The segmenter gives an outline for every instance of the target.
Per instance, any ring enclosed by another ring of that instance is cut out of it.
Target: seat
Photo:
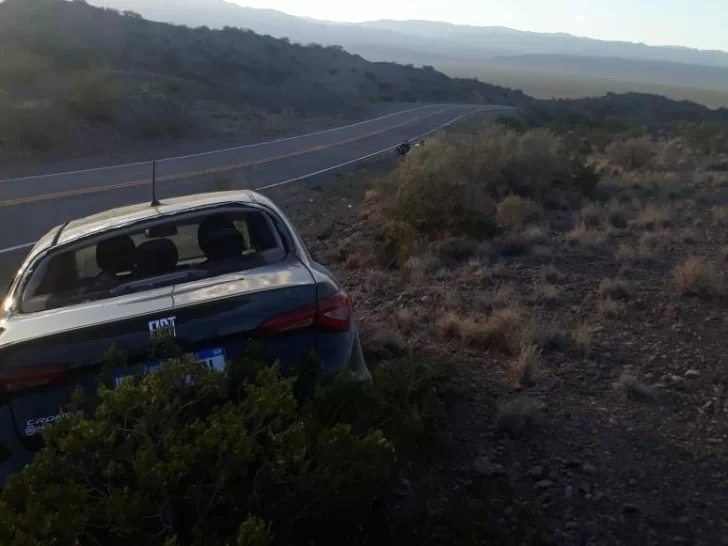
[[[197,234],[198,240],[198,245],[206,257],[208,262],[225,260],[241,256],[245,248],[245,240],[243,236],[237,229],[234,224],[228,217],[223,214],[215,214],[206,218],[200,223]]]
[[[174,242],[168,239],[154,239],[143,243],[136,248],[135,275],[142,278],[158,276],[174,272],[177,266],[179,255],[178,250]]]
[[[114,277],[121,273],[130,272],[134,270],[135,262],[135,253],[136,247],[131,237],[127,235],[120,235],[100,242],[97,246],[95,252],[96,264],[103,274]]]

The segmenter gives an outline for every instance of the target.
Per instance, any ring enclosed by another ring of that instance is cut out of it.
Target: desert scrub
[[[475,135],[453,135],[434,139],[403,163],[390,175],[377,183],[376,190],[369,195],[369,205],[382,220],[402,222],[428,237],[439,237],[443,234],[464,235],[480,239],[491,237],[496,233],[498,221],[498,204],[502,202],[501,221],[511,227],[525,221],[526,209],[534,208],[527,200],[539,203],[554,193],[556,186],[562,191],[579,191],[572,164],[561,139],[546,130],[534,130],[521,134],[502,126],[492,126]]]
[[[706,259],[702,257],[690,257],[684,262],[677,265],[673,271],[673,284],[678,294],[683,296],[704,297],[709,297],[721,295],[722,290],[722,281],[714,265]]]
[[[374,370],[375,382],[362,384],[345,376],[321,377],[316,359],[305,361],[295,373],[283,373],[279,367],[251,354],[220,373],[183,357],[157,371],[112,389],[103,385],[94,398],[76,394],[73,409],[83,409],[83,415],[64,419],[46,433],[44,448],[22,472],[10,478],[0,497],[0,543],[39,546],[45,544],[152,544],[191,544],[266,544],[270,545],[337,544],[347,541],[365,544],[383,522],[389,527],[387,504],[398,468],[413,457],[435,455],[448,445],[447,422],[441,395],[447,372],[444,366],[403,361]]]

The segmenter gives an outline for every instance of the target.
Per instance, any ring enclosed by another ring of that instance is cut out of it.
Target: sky
[[[728,0],[462,0],[232,0],[239,4],[251,7],[275,9],[294,15],[337,21],[356,22],[379,19],[418,19],[484,26],[505,26],[521,30],[540,32],[562,32],[599,39],[641,42],[651,45],[675,45],[703,49],[717,49],[728,51]]]

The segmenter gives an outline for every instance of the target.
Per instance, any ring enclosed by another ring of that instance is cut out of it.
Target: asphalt
[[[430,105],[389,115],[349,126],[289,138],[181,157],[158,160],[156,165],[157,195],[160,199],[214,190],[220,182],[234,180],[235,186],[256,189],[291,183],[316,173],[344,166],[361,158],[393,148],[403,141],[424,135],[466,115],[487,109],[501,109],[496,106],[488,107],[469,105]],[[151,200],[152,163],[142,162],[66,173],[48,174],[0,180],[0,295],[14,270],[22,261],[32,243],[53,227],[69,220],[112,208]]]

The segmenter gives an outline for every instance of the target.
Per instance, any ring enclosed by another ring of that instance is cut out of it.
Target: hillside
[[[205,136],[246,132],[260,136],[287,131],[295,120],[322,117],[339,118],[365,114],[372,105],[388,102],[439,102],[520,104],[527,99],[522,93],[469,80],[451,79],[431,69],[418,69],[390,63],[370,63],[337,47],[305,46],[239,29],[190,28],[146,21],[135,13],[96,8],[79,1],[51,0],[8,0],[0,4],[0,140],[6,154],[24,150],[91,153],[111,147],[123,147],[133,141]]]
[[[695,100],[713,107],[728,104],[728,53],[721,51],[705,51],[680,47],[659,47],[638,43],[598,40],[561,33],[526,32],[502,27],[481,27],[424,21],[372,21],[359,24],[346,24],[291,16],[275,10],[246,8],[223,0],[190,0],[184,3],[164,0],[91,0],[94,4],[135,11],[152,20],[195,26],[202,25],[218,28],[231,25],[303,43],[315,42],[327,45],[338,45],[369,60],[431,65],[451,76],[475,77],[510,87],[516,87],[543,98],[560,97],[576,97],[613,92],[641,92],[666,94],[674,98]]]

